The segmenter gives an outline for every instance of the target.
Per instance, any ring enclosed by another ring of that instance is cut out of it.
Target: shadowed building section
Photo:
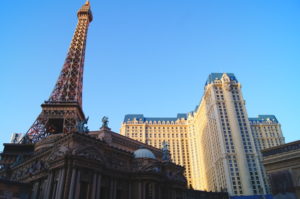
[[[270,181],[272,193],[274,199],[287,198],[295,199],[300,197],[300,141],[293,142],[269,148],[262,151],[263,159],[263,163]]]
[[[18,182],[14,182],[0,179],[0,198],[3,199],[11,199],[9,198],[18,199],[29,199],[31,195],[31,190],[32,188],[30,184],[27,184]]]

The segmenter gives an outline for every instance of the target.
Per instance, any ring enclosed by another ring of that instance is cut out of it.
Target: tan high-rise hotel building
[[[185,166],[186,170],[185,174],[188,180],[188,184],[195,189],[214,191],[228,191],[230,195],[255,195],[269,192],[268,185],[264,169],[262,167],[260,150],[266,148],[284,143],[280,125],[274,115],[261,115],[256,118],[249,118],[245,106],[245,101],[242,96],[241,85],[232,73],[211,73],[206,82],[203,96],[199,104],[194,111],[186,114],[179,114],[173,118],[151,118],[145,117],[141,114],[130,114],[125,116],[120,132],[121,134],[148,144],[161,149],[161,143],[166,140],[169,144],[172,160],[176,163]]]
[[[251,129],[252,134],[254,138],[254,143],[257,151],[261,151],[262,150],[280,145],[285,144],[285,142],[284,138],[282,134],[281,127],[277,119],[274,115],[259,115],[258,117],[254,118],[249,118]],[[263,180],[265,184],[267,184],[266,188],[268,192],[271,192],[269,184],[267,180],[268,177],[267,177],[265,169],[263,165],[263,158],[261,153],[257,153],[260,161],[262,172],[264,176]]]

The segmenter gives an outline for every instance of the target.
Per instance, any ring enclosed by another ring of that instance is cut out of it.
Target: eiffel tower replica
[[[77,131],[79,126],[87,122],[82,109],[82,99],[83,77],[86,43],[87,35],[89,24],[93,19],[89,1],[87,1],[79,10],[77,14],[78,22],[63,66],[58,79],[52,92],[48,100],[41,105],[42,111],[21,141],[19,142],[23,144],[35,143],[52,134],[69,133]]]

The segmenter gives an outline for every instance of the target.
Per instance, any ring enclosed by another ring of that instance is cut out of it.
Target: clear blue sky
[[[175,117],[178,112],[189,112],[199,103],[207,76],[212,72],[233,72],[242,84],[244,96],[249,116],[255,116],[259,114],[275,114],[282,125],[283,132],[287,142],[300,139],[299,123],[300,125],[300,98],[299,68],[300,62],[300,1],[254,0],[223,1],[179,0],[111,0],[98,1],[91,1],[94,18],[89,30],[85,65],[83,105],[85,115],[90,116],[89,127],[91,131],[100,128],[102,116],[107,115],[110,119],[109,127],[118,132],[124,115],[130,113],[142,113],[146,116]],[[40,104],[49,97],[62,66],[77,21],[76,13],[85,0],[64,0],[40,1],[36,0],[22,1],[11,0],[1,2],[0,61],[0,143],[8,142],[12,132],[26,132],[41,111]]]

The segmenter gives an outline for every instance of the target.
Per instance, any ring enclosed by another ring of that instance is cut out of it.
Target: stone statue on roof
[[[88,124],[89,117],[87,117],[87,118],[81,121],[77,121],[77,123],[76,127],[78,132],[81,133],[88,133],[89,131],[89,130],[87,126],[87,122]]]
[[[108,121],[109,118],[106,116],[103,116],[102,119],[102,129],[103,127],[108,128],[109,119]]]

